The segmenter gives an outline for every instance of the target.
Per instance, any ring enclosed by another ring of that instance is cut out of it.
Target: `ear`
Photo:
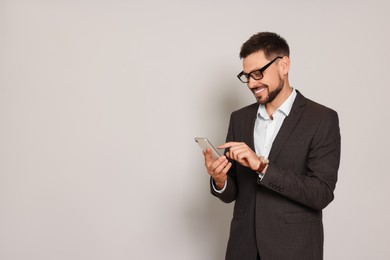
[[[287,75],[289,73],[290,65],[290,61],[289,57],[285,56],[283,56],[283,57],[279,62],[280,71],[282,74],[283,75]]]

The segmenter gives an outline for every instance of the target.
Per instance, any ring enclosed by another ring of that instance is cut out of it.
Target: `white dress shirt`
[[[255,123],[254,132],[254,137],[255,151],[258,156],[262,156],[268,158],[274,140],[279,131],[284,120],[289,114],[297,94],[294,88],[291,93],[287,99],[283,103],[279,108],[274,111],[271,117],[268,114],[266,110],[265,105],[259,105],[257,116]]]

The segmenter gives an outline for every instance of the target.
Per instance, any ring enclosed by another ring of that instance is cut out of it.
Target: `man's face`
[[[280,72],[279,68],[278,63],[281,59],[278,59],[270,65],[263,73],[263,78],[259,80],[256,80],[250,77],[249,76],[249,81],[247,84],[248,88],[252,91],[256,99],[259,104],[266,104],[272,102],[278,95],[283,88],[284,84],[284,81]],[[271,60],[266,59],[263,52],[259,51],[251,54],[243,59],[243,72],[248,73],[260,69],[270,62]]]

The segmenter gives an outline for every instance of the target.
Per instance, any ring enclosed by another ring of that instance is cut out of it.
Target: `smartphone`
[[[219,152],[211,143],[207,138],[200,137],[196,137],[195,140],[198,144],[202,150],[202,151],[206,151],[206,150],[208,147],[211,151],[211,155],[214,160],[219,158],[222,155]]]

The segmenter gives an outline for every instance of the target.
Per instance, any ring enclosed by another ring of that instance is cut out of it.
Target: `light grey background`
[[[255,101],[250,92],[234,76],[242,69],[238,54],[242,43],[258,31],[277,31],[290,43],[292,66],[290,77],[291,84],[309,98],[333,108],[339,112],[342,140],[342,159],[334,202],[324,210],[325,259],[389,259],[389,168],[389,88],[390,34],[389,2],[385,0],[355,1],[186,1],[172,0],[121,1],[117,0],[45,1],[1,0],[0,5],[0,260],[40,259],[173,259],[206,260],[223,259],[233,206],[223,204],[209,194],[208,179],[200,150],[192,139],[196,136],[206,136],[217,145],[225,140],[230,112]]]

